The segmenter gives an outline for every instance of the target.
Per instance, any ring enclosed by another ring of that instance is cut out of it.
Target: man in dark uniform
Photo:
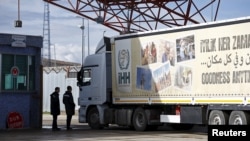
[[[71,86],[67,86],[67,91],[64,93],[63,98],[63,104],[64,102],[66,112],[67,118],[66,122],[67,130],[72,130],[71,126],[70,128],[71,124],[71,121],[72,117],[75,113],[75,104],[73,98],[72,92],[72,88]]]
[[[57,122],[57,118],[59,114],[60,116],[60,105],[59,96],[60,88],[58,87],[56,87],[54,92],[50,95],[51,102],[50,107],[51,111],[50,111],[52,116],[53,116],[52,126],[52,130],[55,131],[61,130],[60,129],[59,127],[58,129]]]

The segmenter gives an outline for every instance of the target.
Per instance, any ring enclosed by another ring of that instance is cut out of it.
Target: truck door
[[[100,73],[98,73],[98,66],[95,67],[83,68],[83,77],[82,79],[83,83],[81,88],[82,88],[81,92],[80,93],[79,100],[81,101],[78,101],[84,105],[93,104],[98,104],[98,101],[100,101],[99,86],[100,88],[100,80],[97,79],[101,77],[98,77]]]

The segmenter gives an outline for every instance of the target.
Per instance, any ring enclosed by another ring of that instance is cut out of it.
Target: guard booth
[[[20,35],[8,34],[0,34],[0,129],[21,128],[42,128],[42,74],[41,55],[41,51],[43,44],[43,38],[40,36]]]

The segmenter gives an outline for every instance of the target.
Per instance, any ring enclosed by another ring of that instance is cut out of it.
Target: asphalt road
[[[192,130],[186,131],[173,131],[170,127],[166,126],[161,127],[156,131],[150,131],[140,132],[132,130],[128,128],[112,125],[108,128],[100,130],[91,130],[87,124],[78,123],[77,115],[73,116],[72,123],[73,130],[68,131],[65,129],[66,117],[65,115],[60,115],[58,118],[58,124],[62,131],[52,131],[51,128],[52,119],[51,115],[43,115],[43,128],[34,130],[30,129],[18,129],[12,130],[0,131],[0,140],[3,141],[62,141],[89,141],[93,140],[108,141],[118,141],[116,140],[123,141],[164,141],[168,140],[175,141],[207,141],[207,131],[206,127],[200,126],[195,126]]]

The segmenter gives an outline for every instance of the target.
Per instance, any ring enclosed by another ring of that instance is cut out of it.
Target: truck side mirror
[[[77,73],[77,86],[83,86],[83,68],[80,68],[82,69],[78,72]]]

